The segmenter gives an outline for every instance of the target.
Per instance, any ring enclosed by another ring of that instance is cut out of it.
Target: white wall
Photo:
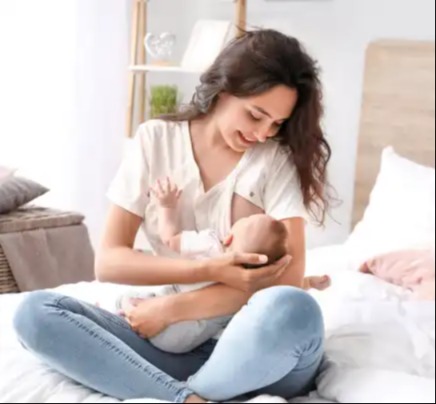
[[[344,241],[350,229],[353,195],[355,164],[363,82],[365,53],[368,43],[379,38],[423,39],[435,40],[435,0],[333,0],[311,1],[267,2],[261,0],[251,0],[249,22],[255,26],[272,27],[299,38],[304,42],[310,51],[319,61],[322,68],[326,94],[326,120],[325,124],[333,150],[333,157],[330,169],[332,182],[343,201],[343,205],[332,213],[338,224],[331,220],[324,232],[317,228],[309,233],[309,244],[314,245]]]
[[[333,217],[328,223],[326,229],[311,228],[309,234],[309,246],[343,242],[350,231],[353,199],[355,157],[357,145],[364,69],[365,51],[369,42],[381,38],[397,38],[435,40],[435,0],[315,0],[279,1],[249,0],[249,24],[254,27],[263,27],[274,28],[299,38],[319,61],[322,68],[325,91],[326,116],[325,125],[334,152],[330,170],[331,181],[343,202],[341,206],[332,212]],[[219,18],[230,18],[233,5],[197,0],[197,15]]]
[[[119,164],[123,148],[125,132],[125,120],[127,93],[127,76],[126,69],[129,58],[129,37],[130,11],[128,2],[117,0],[75,0],[77,20],[76,29],[75,87],[76,91],[75,120],[75,162],[74,197],[73,204],[76,209],[85,213],[88,225],[94,244],[98,243],[108,207],[108,203],[105,194]]]
[[[129,2],[117,0],[8,0],[0,0],[0,161],[10,161],[49,183],[53,190],[47,202],[56,206],[84,211],[94,242],[99,238],[107,205],[105,192],[120,160],[123,141],[127,91],[126,72],[129,50]],[[341,224],[329,223],[325,231],[311,230],[309,241],[311,246],[343,241],[349,231],[356,145],[358,129],[365,47],[371,39],[387,37],[435,39],[435,0],[327,0],[266,2],[262,0],[249,0],[249,20],[252,25],[276,28],[301,39],[320,62],[324,72],[327,111],[326,126],[334,151],[331,172],[332,181],[344,202],[333,216]],[[150,2],[151,31],[171,30],[178,35],[177,57],[181,56],[195,20],[200,17],[232,18],[233,3],[210,0],[160,0]],[[196,82],[195,77],[155,75],[152,83],[172,81],[180,85],[187,99]]]
[[[12,165],[19,168],[22,174],[38,181],[49,187],[52,191],[37,203],[62,209],[73,209],[84,213],[94,242],[99,239],[107,206],[105,194],[108,185],[119,163],[124,140],[124,130],[127,90],[126,68],[128,63],[129,21],[128,2],[116,0],[21,0],[0,0],[0,163]]]
[[[0,1],[0,163],[12,165],[55,189],[50,198],[54,205],[66,206],[71,196],[70,186],[73,174],[71,170],[63,173],[58,167],[74,165],[70,151],[73,141],[72,124],[74,119],[72,106],[74,101],[74,56],[71,50],[75,45],[74,28],[75,24],[74,5],[72,1],[44,0],[40,2],[28,1]]]

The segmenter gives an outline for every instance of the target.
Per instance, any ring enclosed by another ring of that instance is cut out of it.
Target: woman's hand
[[[228,254],[219,258],[209,260],[207,265],[214,281],[220,283],[224,284],[247,293],[255,293],[260,290],[276,285],[290,264],[292,257],[286,256],[274,264],[264,267],[256,269],[245,269],[242,265],[260,265],[266,261],[267,257],[255,254]]]
[[[137,301],[123,313],[121,313],[126,319],[134,331],[144,339],[151,339],[167,329],[171,325],[170,318],[168,301],[166,297],[156,297],[154,298]]]

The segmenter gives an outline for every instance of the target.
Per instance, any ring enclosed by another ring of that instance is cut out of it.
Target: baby
[[[162,240],[167,246],[185,257],[195,259],[204,259],[217,257],[229,252],[252,253],[268,256],[268,265],[276,262],[287,254],[286,244],[287,230],[284,224],[264,214],[254,215],[237,221],[231,229],[231,233],[222,243],[215,231],[210,229],[199,232],[193,231],[180,232],[177,208],[181,192],[171,180],[160,181],[150,190],[159,202],[158,222],[159,234]],[[224,317],[210,320],[192,321],[172,325],[163,332],[149,341],[162,351],[178,354],[190,352],[215,336],[226,327],[232,317]],[[117,301],[117,309],[124,311],[141,300],[156,297],[158,294],[144,293],[136,289],[119,297]],[[210,286],[212,282],[192,285],[172,285],[164,288],[158,295],[166,295],[190,292]],[[330,279],[326,277],[305,278],[304,289],[314,288],[324,290],[330,286]]]

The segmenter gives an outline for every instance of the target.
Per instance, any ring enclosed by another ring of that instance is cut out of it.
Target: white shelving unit
[[[177,66],[169,66],[147,65],[133,65],[129,67],[130,71],[137,74],[142,73],[154,72],[169,73],[177,73],[198,74],[202,72],[198,71],[184,68]]]
[[[128,87],[129,93],[127,111],[126,136],[130,138],[133,134],[133,130],[136,125],[134,121],[137,115],[141,122],[145,119],[146,103],[146,83],[147,75],[151,73],[172,73],[195,74],[200,74],[201,72],[188,69],[179,66],[151,65],[146,65],[146,55],[143,40],[147,32],[148,3],[153,0],[133,0],[131,46],[131,62],[128,71]],[[246,28],[247,4],[247,0],[231,0],[235,8],[235,24],[237,28],[237,35],[240,35]],[[184,0],[174,0],[178,2]]]

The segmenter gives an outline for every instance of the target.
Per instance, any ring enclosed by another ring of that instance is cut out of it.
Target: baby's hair
[[[272,245],[270,244],[264,246],[258,251],[254,251],[256,253],[268,256],[268,262],[265,264],[248,264],[244,265],[244,268],[249,269],[258,269],[272,264],[276,262],[282,258],[287,254],[286,242],[288,235],[286,227],[282,222],[275,220],[271,222],[270,229],[269,237],[272,241]]]

